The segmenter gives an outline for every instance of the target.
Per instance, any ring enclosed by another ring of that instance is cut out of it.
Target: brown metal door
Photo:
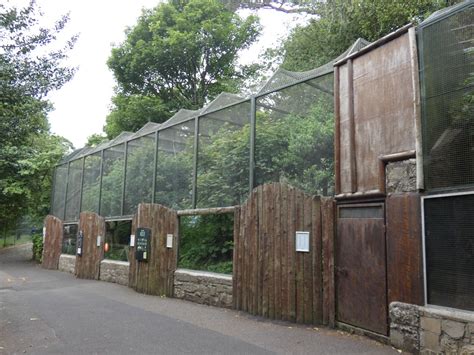
[[[80,215],[79,228],[79,232],[82,233],[82,255],[76,255],[75,273],[76,277],[84,279],[99,279],[100,269],[100,263],[103,258],[104,249],[105,225],[104,218],[92,212],[82,212]],[[100,243],[98,243],[98,238],[100,235]]]
[[[385,228],[384,217],[384,207],[383,203],[373,204],[344,205],[338,206],[336,253],[336,282],[337,316],[338,321],[349,324],[381,334],[388,335],[387,310],[386,262]]]

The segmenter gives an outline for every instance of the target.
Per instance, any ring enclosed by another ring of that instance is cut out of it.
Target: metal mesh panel
[[[214,207],[229,206],[239,204],[246,199],[249,187],[250,121],[250,100],[206,115],[199,119],[199,144],[197,178],[197,207]]]
[[[101,157],[101,153],[97,153],[85,157],[84,170],[84,174],[82,190],[82,196],[81,211],[87,211],[94,212],[98,213],[99,209],[99,197],[100,179]]]
[[[135,214],[138,204],[143,202],[148,203],[152,203],[153,175],[153,171],[155,156],[155,134],[151,134],[128,142],[125,187],[124,214],[127,215]]]
[[[237,103],[243,100],[243,98],[235,94],[224,92],[220,94],[210,103],[202,110],[201,115],[203,115],[209,113],[209,112],[219,110],[230,105],[236,104]]]
[[[333,114],[334,109],[333,98],[333,74],[332,73],[257,98],[256,134],[255,153],[255,173],[256,185],[271,182],[286,182],[312,194],[318,194],[329,195],[333,193],[333,129],[334,125]]]
[[[56,167],[55,171],[54,184],[53,200],[51,212],[53,215],[61,219],[64,219],[65,207],[66,188],[67,180],[67,176],[68,166],[69,165],[66,164]]]
[[[424,199],[426,270],[427,292],[427,303],[474,311],[474,280],[473,276],[474,264],[474,195],[463,195],[447,197]]]
[[[106,247],[104,251],[104,258],[107,259],[123,261],[128,261],[130,238],[132,224],[130,220],[126,221],[116,221],[106,222],[105,243]]]
[[[426,189],[443,189],[474,184],[474,49],[474,29],[472,24],[474,20],[474,3],[469,7],[465,7],[445,18],[440,19],[434,22],[431,18],[428,23],[419,27],[420,68],[422,87],[422,107],[425,183]]]
[[[71,221],[78,220],[80,211],[81,185],[82,179],[83,159],[80,159],[70,162],[68,177],[67,190],[66,206],[65,221]]]
[[[100,207],[100,214],[105,217],[116,216],[121,216],[124,172],[124,144],[122,144],[104,150],[103,171],[101,196]]]
[[[156,177],[156,185],[155,202],[177,209],[192,208],[193,159],[194,155],[194,138],[195,124],[193,119],[180,125],[173,126],[159,132],[158,143],[158,153]]]
[[[76,253],[76,243],[78,231],[78,225],[76,224],[66,224],[63,228],[62,250],[60,251],[64,254],[75,255]]]

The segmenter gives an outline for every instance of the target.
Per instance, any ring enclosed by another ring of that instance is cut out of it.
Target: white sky
[[[127,26],[133,26],[141,12],[142,7],[151,8],[157,5],[160,0],[36,0],[44,15],[44,23],[51,23],[65,13],[70,13],[70,20],[64,34],[81,34],[74,48],[70,53],[68,65],[79,67],[74,78],[59,90],[50,94],[48,98],[53,102],[55,110],[49,114],[49,120],[51,127],[51,131],[66,138],[72,142],[76,148],[82,147],[87,141],[87,137],[94,133],[101,133],[109,110],[114,84],[113,76],[106,65],[113,43],[119,43],[125,39],[124,31]],[[259,12],[264,31],[258,43],[243,55],[252,57],[256,59],[262,48],[269,47],[288,32],[288,29],[297,24],[297,17],[269,10]],[[25,0],[15,0],[8,3],[16,5],[23,5]],[[247,63],[248,58],[241,58]]]

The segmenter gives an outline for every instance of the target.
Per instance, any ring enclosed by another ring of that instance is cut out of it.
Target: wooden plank
[[[260,236],[262,243],[263,260],[263,264],[259,266],[263,268],[262,297],[262,316],[267,317],[269,316],[269,307],[268,303],[269,299],[269,289],[268,285],[269,281],[269,240],[268,232],[269,224],[269,216],[268,195],[269,185],[264,185],[262,197],[263,197],[262,209],[263,215],[262,232]]]
[[[240,216],[239,231],[239,251],[238,256],[239,258],[238,263],[239,274],[240,276],[238,280],[238,290],[237,309],[243,309],[243,290],[245,286],[243,282],[244,274],[244,257],[245,253],[243,236],[244,234],[244,227],[246,211],[246,205],[244,204],[241,208]]]
[[[273,291],[274,297],[274,319],[282,319],[281,305],[282,306],[281,298],[282,288],[282,276],[281,259],[282,261],[281,244],[282,236],[281,229],[281,206],[282,202],[281,195],[281,184],[274,184],[274,204],[273,223],[274,229],[273,233],[274,247],[274,287]]]
[[[257,288],[258,297],[257,314],[263,317],[263,309],[264,269],[265,271],[264,262],[264,254],[265,240],[263,235],[264,231],[264,215],[263,192],[263,186],[260,186],[255,190],[258,195],[258,207],[254,217],[258,218],[258,230],[257,234],[258,242],[258,266],[257,270],[258,276],[258,290]]]
[[[323,324],[327,324],[331,327],[335,326],[335,272],[334,268],[335,254],[335,206],[334,201],[330,198],[323,198],[321,202],[321,219],[323,259]]]
[[[128,286],[134,289],[136,288],[136,267],[135,252],[135,248],[134,246],[129,248],[129,279]],[[138,222],[138,216],[140,208],[140,204],[137,209],[137,213],[134,216],[132,220],[131,234],[134,235],[136,234],[136,230]]]
[[[287,321],[289,320],[289,310],[288,279],[288,232],[288,187],[286,184],[282,184],[280,188],[281,193],[280,222],[280,242],[281,256],[280,262],[281,266],[280,270],[281,274],[281,300],[280,298],[281,306],[281,319]]]
[[[250,281],[251,279],[251,287],[249,288],[251,291],[251,306],[250,310],[252,314],[257,314],[258,308],[258,221],[257,217],[258,209],[258,197],[255,193],[251,197],[251,211],[249,216],[251,220],[249,222],[249,234],[251,238],[250,248],[251,266]]]
[[[388,197],[386,201],[386,214],[387,254],[388,305],[392,302],[396,301],[420,305],[424,304],[423,272],[422,263],[421,208],[420,196],[417,192],[407,194],[394,194]]]
[[[312,280],[313,289],[312,287],[313,317],[313,324],[320,324],[323,322],[322,301],[323,297],[322,278],[322,252],[321,213],[321,197],[313,196],[311,201],[312,205],[311,219],[312,217],[311,227],[312,243],[311,247],[313,251],[312,254]]]
[[[310,233],[310,253],[302,253],[303,261],[303,293],[304,304],[303,319],[304,323],[309,324],[313,323],[313,279],[312,256],[318,252],[315,247],[315,243],[313,241],[316,236],[312,232],[312,198],[309,196],[303,196],[303,230]]]
[[[296,255],[296,323],[304,323],[304,263],[303,253],[297,252]],[[296,231],[302,231],[304,228],[304,207],[303,194],[300,190],[296,190],[296,218],[295,225]],[[292,238],[295,239],[295,233]]]
[[[295,269],[296,261],[295,242],[296,220],[296,209],[295,190],[293,187],[289,187],[288,194],[289,192],[288,199],[288,285],[289,295],[288,299],[289,315],[289,320],[295,323],[296,319],[296,274]]]
[[[43,250],[43,255],[42,268],[56,270],[58,269],[59,259],[61,252],[62,243],[63,235],[63,222],[58,218],[49,214],[44,220],[45,236],[45,240]]]
[[[274,320],[275,316],[275,308],[274,299],[275,301],[274,288],[275,271],[274,267],[275,261],[274,257],[275,243],[274,225],[275,221],[274,204],[275,188],[275,184],[271,183],[267,191],[267,204],[268,208],[267,213],[267,238],[268,242],[267,257],[267,263],[268,267],[266,268],[268,272],[267,290],[268,298],[268,317]]]
[[[249,310],[248,304],[249,302],[249,294],[250,292],[248,287],[249,285],[250,259],[248,254],[249,246],[248,224],[249,220],[250,209],[249,202],[247,202],[247,206],[246,213],[244,220],[243,231],[244,255],[243,264],[243,285],[242,306],[242,310],[247,311]]]
[[[240,217],[241,207],[237,207],[234,211],[233,239],[233,270],[232,279],[233,283],[232,294],[233,309],[239,309],[239,300],[240,296],[239,289],[240,285],[239,284],[239,280],[241,276],[240,272],[239,255],[241,251],[239,245]]]

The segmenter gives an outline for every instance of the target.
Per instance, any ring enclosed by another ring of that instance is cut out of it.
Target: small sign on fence
[[[309,232],[300,231],[296,231],[296,251],[299,252],[309,252]]]

